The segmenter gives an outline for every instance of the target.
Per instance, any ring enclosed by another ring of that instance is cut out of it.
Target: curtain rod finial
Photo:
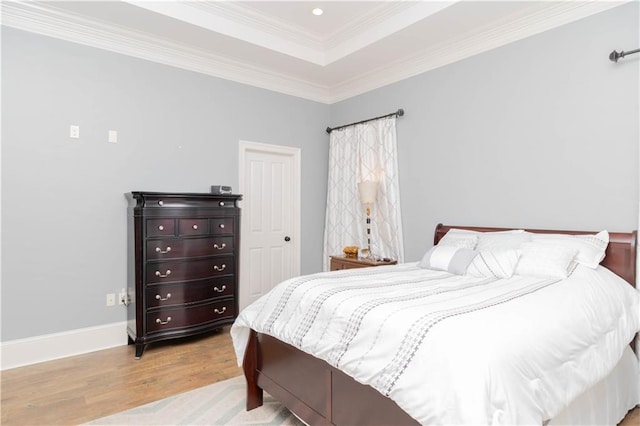
[[[610,53],[609,58],[610,60],[614,62],[618,62],[618,59],[621,57],[623,52],[618,53],[616,50],[614,50]]]
[[[398,109],[397,114],[397,116],[402,117],[404,114],[404,110],[402,109]]]
[[[326,133],[329,134],[332,132],[332,129],[329,127],[326,128]]]
[[[618,62],[619,59],[631,54],[640,53],[640,49],[634,49],[636,50],[626,51],[627,52],[623,51],[618,52],[615,50],[610,53],[609,58],[610,60],[614,62]]]

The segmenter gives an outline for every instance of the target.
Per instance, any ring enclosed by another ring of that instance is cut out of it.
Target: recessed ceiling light
[[[317,16],[319,16],[323,14],[323,10],[320,8],[314,8],[312,11],[313,14]]]

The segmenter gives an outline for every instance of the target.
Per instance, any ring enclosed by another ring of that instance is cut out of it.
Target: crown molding
[[[88,19],[77,15],[32,3],[14,2],[2,2],[2,24],[9,27],[81,44],[209,75],[216,77],[323,103],[328,103],[328,88],[314,83],[264,69],[248,63],[233,60],[204,51],[129,29]]]
[[[371,14],[363,16],[358,22],[347,26],[331,36],[325,43],[327,49],[325,62],[329,64],[339,60],[355,52],[438,12],[458,2],[458,0],[451,1],[423,2],[387,2],[381,7],[374,10]]]
[[[414,6],[409,2],[395,2],[384,2],[380,5],[362,16],[356,21],[351,22],[339,28],[331,34],[322,40],[323,46],[327,49],[334,48],[343,43],[347,40],[356,37],[370,28],[378,25],[382,23],[396,15],[405,11]]]
[[[617,1],[561,2],[552,4],[539,12],[516,17],[505,18],[501,24],[493,24],[478,30],[471,31],[458,37],[454,40],[430,48],[417,55],[406,57],[352,78],[330,88],[332,95],[328,103],[335,103],[385,86],[464,59],[508,44],[616,7],[634,0]]]
[[[53,7],[46,3],[2,1],[2,24],[14,28],[123,54],[265,89],[328,104],[335,103],[466,58],[621,5],[632,0],[617,1],[570,1],[553,3],[534,14],[505,18],[502,22],[458,36],[455,40],[427,49],[418,54],[395,61],[332,86],[327,86],[273,71],[251,64],[215,55],[205,51],[111,24],[88,19]]]
[[[269,16],[254,8],[240,2],[226,1],[217,1],[215,2],[202,2],[192,3],[192,7],[196,8],[203,12],[219,16],[224,16],[230,20],[237,22],[246,26],[258,28],[262,31],[287,40],[293,40],[302,45],[315,49],[321,49],[323,46],[323,38],[304,28],[290,23],[286,21]]]
[[[325,66],[330,64],[453,4],[459,0],[431,2],[383,2],[337,30],[327,37],[322,37],[304,28],[267,15],[252,7],[238,2],[223,1],[205,2],[178,2],[174,1],[152,2],[141,0],[122,0],[132,5],[219,33],[317,65]]]
[[[274,18],[262,16],[255,9],[230,2],[191,2],[169,1],[152,2],[139,0],[125,0],[129,4],[218,33],[297,58],[318,65],[325,65],[325,56],[320,42],[309,33]]]

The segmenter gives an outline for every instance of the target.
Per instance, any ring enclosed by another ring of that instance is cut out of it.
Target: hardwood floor
[[[222,332],[197,338],[181,339],[179,344],[165,342],[149,345],[140,360],[134,360],[134,346],[130,345],[4,371],[1,375],[1,425],[61,425],[78,424],[171,396],[242,374],[241,369],[237,365],[228,330],[225,326]],[[640,425],[640,408],[635,408],[620,425],[625,426]]]
[[[230,327],[224,327],[222,332],[196,338],[181,339],[179,345],[169,341],[149,345],[140,360],[134,360],[135,345],[124,346],[29,366],[3,371],[1,377],[1,421],[2,425],[56,425],[79,424],[170,396],[243,374],[237,365],[228,331]]]
[[[620,424],[620,426],[636,426],[640,425],[640,407],[635,406],[637,407],[636,408],[627,414],[627,415]]]

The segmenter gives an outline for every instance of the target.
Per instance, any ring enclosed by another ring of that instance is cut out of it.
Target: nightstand
[[[372,267],[387,265],[392,265],[397,264],[397,260],[383,261],[382,260],[378,261],[370,260],[362,258],[348,258],[344,256],[330,256],[330,270],[333,271],[345,269]]]

